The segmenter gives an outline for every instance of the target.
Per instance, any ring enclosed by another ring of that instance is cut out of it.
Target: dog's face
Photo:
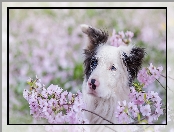
[[[88,94],[93,96],[102,98],[107,99],[113,96],[117,93],[117,95],[121,95],[127,93],[127,91],[129,91],[128,87],[132,85],[132,80],[135,78],[140,67],[144,56],[144,50],[140,48],[136,48],[131,46],[123,46],[117,47],[111,46],[106,43],[108,38],[108,34],[105,32],[101,30],[96,29],[87,25],[82,25],[81,27],[83,32],[88,35],[89,39],[89,43],[87,48],[85,50],[85,59],[84,63],[85,67],[85,89],[87,93]]]

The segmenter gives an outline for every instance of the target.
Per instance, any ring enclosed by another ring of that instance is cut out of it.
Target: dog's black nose
[[[96,88],[95,82],[96,80],[95,79],[91,79],[92,89],[95,90]]]
[[[95,81],[97,81],[95,79],[91,79],[92,86],[93,85],[95,85]]]
[[[96,90],[97,86],[98,88],[100,84],[98,80],[96,79],[89,79],[88,81],[88,85],[91,90]]]

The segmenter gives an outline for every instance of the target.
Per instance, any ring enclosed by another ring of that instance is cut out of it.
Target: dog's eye
[[[98,64],[98,61],[94,56],[91,60],[90,67],[92,71],[96,68]]]
[[[112,71],[116,71],[117,70],[113,64],[110,70]]]

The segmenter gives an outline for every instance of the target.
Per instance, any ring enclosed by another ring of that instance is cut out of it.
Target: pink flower
[[[148,70],[149,70],[151,74],[149,74],[146,68],[144,68],[141,70],[139,72],[137,76],[138,81],[142,84],[144,84],[144,88],[145,88],[152,83],[157,79],[159,78],[161,73],[162,67],[158,68],[160,69],[155,69],[157,68],[152,65],[152,64],[152,62],[148,68]]]
[[[116,33],[115,29],[113,29],[113,32],[111,37],[110,40],[112,46],[119,47],[121,45],[125,45],[125,44],[122,39],[125,37],[124,33],[122,32],[124,31],[122,31],[117,34]]]
[[[135,117],[133,118],[137,117],[137,115],[139,112],[137,105],[136,106],[133,102],[129,102],[128,104],[129,112],[133,114],[132,115]]]
[[[157,116],[158,117],[163,114],[163,109],[162,109],[159,107],[157,107],[155,111],[155,113]]]
[[[149,104],[148,104],[144,106],[140,106],[140,110],[143,116],[150,116],[151,112],[151,109]]]
[[[158,79],[159,78],[161,73],[163,69],[163,67],[161,66],[157,68],[152,65],[152,63],[149,64],[151,65],[147,68],[149,69],[151,74],[153,74],[150,76],[152,76],[156,79]]]
[[[24,89],[23,93],[23,97],[28,101],[29,97],[29,91],[25,89]]]
[[[118,118],[118,122],[121,123],[125,123],[126,125],[129,121],[130,120],[128,115],[127,114],[123,112],[123,113],[120,114]]]
[[[130,31],[128,31],[125,33],[126,37],[127,37],[131,39],[134,35],[134,33]]]
[[[51,84],[47,89],[48,94],[52,95],[57,89],[56,85]]]
[[[48,91],[44,88],[43,88],[41,93],[42,97],[47,98],[48,96]]]
[[[155,68],[151,62],[150,65],[148,68],[152,74],[153,74],[156,69],[156,66]]]
[[[68,94],[68,99],[71,100],[72,100],[72,93],[70,91]]]
[[[163,68],[161,65],[160,67],[156,68],[158,69],[160,73],[162,72]]]
[[[118,33],[122,39],[125,37],[125,36],[123,31],[122,31],[118,32]]]

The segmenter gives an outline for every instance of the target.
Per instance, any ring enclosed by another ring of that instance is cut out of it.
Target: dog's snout
[[[90,79],[88,82],[89,88],[94,90],[99,86],[99,82],[95,79]]]
[[[95,79],[91,79],[92,86],[93,85],[95,85],[95,81],[97,81]]]

